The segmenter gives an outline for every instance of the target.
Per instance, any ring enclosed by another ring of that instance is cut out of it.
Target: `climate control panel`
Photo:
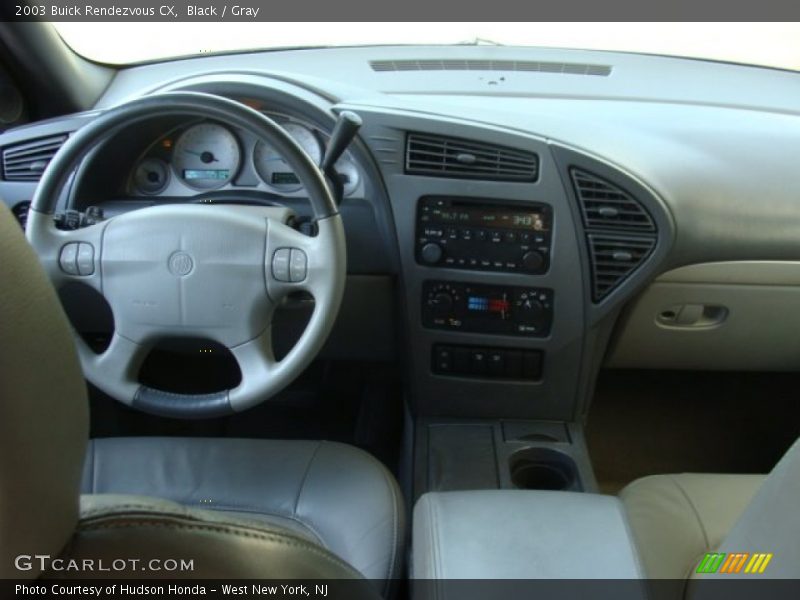
[[[551,289],[516,286],[500,286],[447,281],[426,281],[423,285],[422,310],[423,325],[430,328],[502,335],[516,335],[542,337],[549,335],[553,318],[554,293]]]
[[[420,199],[418,203],[415,253],[417,262],[423,265],[472,270],[518,272],[540,274],[548,271],[551,244],[552,210],[549,205],[535,202],[515,202],[486,199],[427,196]]]

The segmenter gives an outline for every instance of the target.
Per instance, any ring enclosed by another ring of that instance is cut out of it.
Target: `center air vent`
[[[599,301],[619,285],[636,269],[641,265],[650,254],[655,246],[656,240],[652,237],[617,236],[597,234],[588,234],[588,239],[592,273],[592,295],[595,302]]]
[[[539,164],[538,157],[535,153],[489,144],[427,134],[410,133],[407,137],[405,171],[410,174],[444,177],[507,181],[531,182],[537,180]]]
[[[584,223],[588,230],[593,228],[638,231],[655,231],[655,226],[650,216],[642,205],[637,202],[631,195],[615,185],[582,170],[572,168],[570,171],[582,212]]]
[[[3,178],[8,181],[38,181],[52,158],[67,138],[67,135],[60,135],[9,146],[3,149],[2,156]]]

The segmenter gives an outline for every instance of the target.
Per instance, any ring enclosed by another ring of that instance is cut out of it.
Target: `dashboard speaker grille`
[[[59,135],[10,146],[3,149],[2,156],[3,178],[8,181],[38,181],[52,158],[67,139],[67,135]]]
[[[456,178],[465,178],[504,181],[516,181],[531,182],[537,180],[539,168],[539,157],[534,153],[500,146],[454,138],[425,134],[409,133],[407,137],[405,171],[410,174]]]
[[[597,302],[601,300],[620,284],[645,261],[655,247],[656,241],[654,237],[640,237],[617,235],[591,234],[587,234],[592,272],[592,293],[593,301]]]
[[[370,61],[371,68],[376,72],[423,71],[484,71],[529,72],[597,76],[610,76],[612,69],[610,65],[543,61],[489,60],[424,59],[407,59],[405,60],[378,60]]]
[[[629,194],[617,186],[585,171],[574,168],[570,171],[576,194],[579,201],[585,226],[591,228],[638,231],[655,231],[655,226],[652,219],[644,207]]]

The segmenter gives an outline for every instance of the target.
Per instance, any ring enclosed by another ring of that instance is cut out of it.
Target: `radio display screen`
[[[432,220],[437,222],[458,225],[480,227],[492,227],[516,229],[544,232],[549,231],[549,223],[542,211],[532,208],[509,209],[503,208],[448,206],[450,207],[435,207],[432,211]]]

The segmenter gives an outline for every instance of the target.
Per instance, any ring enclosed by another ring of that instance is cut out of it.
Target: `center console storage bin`
[[[415,506],[413,520],[412,578],[420,579],[639,579],[642,575],[622,506],[615,496],[570,492],[511,490],[480,490],[429,493],[422,496]]]

